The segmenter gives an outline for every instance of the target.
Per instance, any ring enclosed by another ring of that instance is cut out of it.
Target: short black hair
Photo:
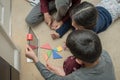
[[[102,51],[102,47],[99,37],[98,38],[97,34],[90,30],[85,30],[85,29],[83,30],[76,30],[70,33],[67,38],[66,41],[66,45],[70,50],[73,55],[74,56],[79,59],[89,63],[92,63],[96,61],[100,56]]]
[[[71,10],[70,15],[72,19],[73,20],[74,20],[77,25],[82,26],[86,29],[93,29],[95,26],[96,25],[98,12],[97,11],[95,6],[94,8],[94,5],[88,2],[85,1],[77,5]]]

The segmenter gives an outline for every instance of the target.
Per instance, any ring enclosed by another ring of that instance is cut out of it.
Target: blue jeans
[[[55,31],[60,35],[60,39],[70,28],[74,29],[74,28],[71,23],[72,23],[71,19],[69,18],[68,20],[64,22],[62,26]]]

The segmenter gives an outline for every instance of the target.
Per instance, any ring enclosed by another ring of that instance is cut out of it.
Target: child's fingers
[[[52,69],[48,64],[46,65],[49,70],[53,70]]]
[[[50,70],[54,71],[53,67],[47,60],[46,65],[49,69]]]
[[[47,60],[46,62],[46,66],[49,67],[50,65],[50,64]]]
[[[27,49],[30,51],[33,49],[28,45],[27,44]]]
[[[48,25],[49,26],[51,26],[52,22],[52,20],[49,20]]]
[[[31,51],[33,50],[31,48],[28,44],[26,47],[26,53],[30,52]]]
[[[48,23],[48,26],[50,26],[51,22],[50,20]]]
[[[28,52],[28,48],[26,48],[26,52]]]

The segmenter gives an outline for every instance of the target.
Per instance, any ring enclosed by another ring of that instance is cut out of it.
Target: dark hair
[[[96,24],[97,19],[97,15],[98,13],[96,9],[93,4],[90,3],[85,1],[86,2],[81,2],[83,3],[79,4],[72,9],[70,14],[72,18],[75,22],[76,24],[82,26],[86,29],[93,29]]]
[[[67,38],[66,41],[66,45],[70,50],[73,55],[74,56],[79,59],[89,63],[92,63],[96,61],[99,57],[101,53],[102,49],[101,43],[99,38],[96,33],[92,32],[94,31],[87,30],[83,29],[85,30],[76,30],[70,33]]]

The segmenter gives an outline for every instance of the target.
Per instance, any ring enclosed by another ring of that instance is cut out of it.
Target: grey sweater
[[[61,21],[64,16],[65,16],[69,9],[72,5],[72,0],[55,0],[56,8],[57,9],[56,18],[55,17],[56,21],[60,22],[58,21]]]
[[[63,77],[55,74],[49,71],[41,62],[37,62],[36,65],[36,66],[40,72],[41,74],[45,79],[46,80],[116,80],[115,78],[113,65],[110,57],[107,52],[103,51],[100,57],[100,59],[99,63],[95,66],[91,68],[81,68],[72,73],[68,75]]]

